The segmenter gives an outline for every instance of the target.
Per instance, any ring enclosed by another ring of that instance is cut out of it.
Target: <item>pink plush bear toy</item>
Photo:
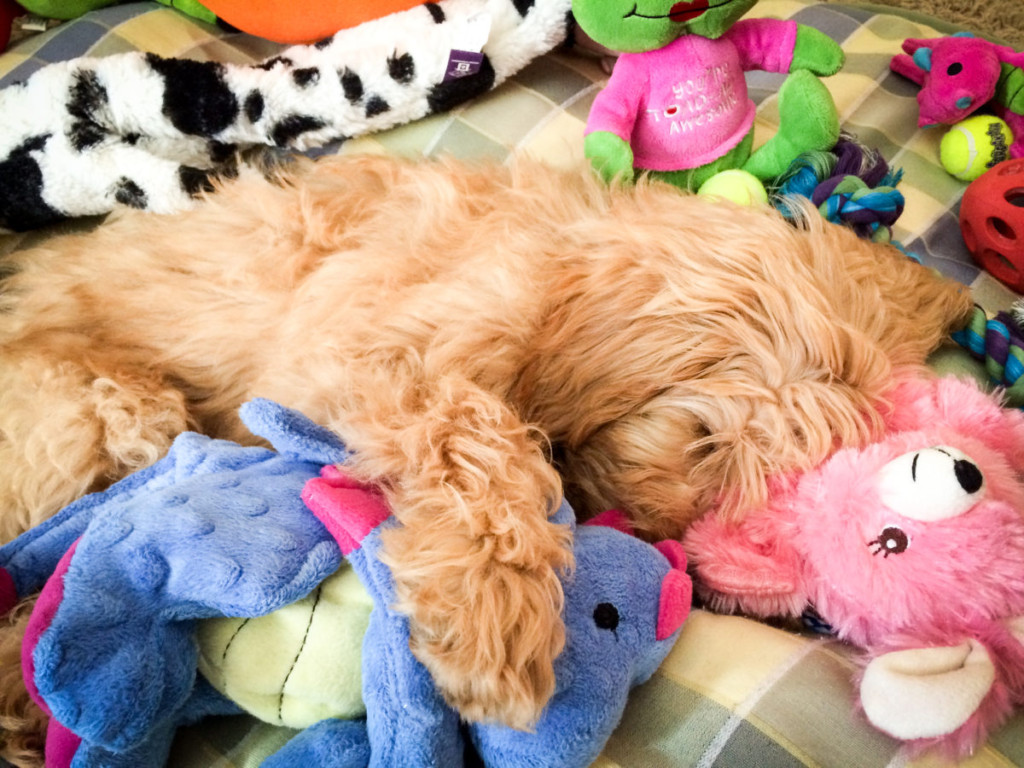
[[[766,616],[799,616],[810,606],[844,639],[865,649],[866,665],[859,677],[860,703],[871,724],[919,749],[939,745],[958,755],[968,754],[1024,700],[1024,448],[1024,413],[1004,408],[972,383],[951,378],[907,381],[895,389],[884,437],[862,449],[842,448],[818,468],[774,481],[769,504],[734,523],[710,515],[692,527],[683,541],[695,573],[695,588],[712,609]]]
[[[936,125],[952,125],[961,121],[987,104],[1008,124],[1015,138],[1010,148],[1011,157],[1024,157],[1024,54],[966,33],[958,33],[948,37],[929,39],[907,39],[901,44],[905,53],[894,56],[890,64],[891,69],[923,87],[917,97],[919,104],[919,126]]]

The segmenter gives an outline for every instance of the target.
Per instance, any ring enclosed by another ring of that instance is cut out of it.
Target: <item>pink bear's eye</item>
[[[953,447],[940,445],[903,454],[893,459],[880,469],[877,478],[878,498],[887,509],[900,517],[925,522],[933,522],[956,517],[969,511],[984,497],[985,487],[984,477],[978,466],[964,453]]]
[[[952,76],[958,75],[963,69],[962,63],[957,62],[953,62],[947,69],[947,75]]]
[[[884,557],[888,557],[891,554],[899,554],[905,551],[909,545],[909,537],[899,528],[894,526],[890,526],[885,528],[877,538],[867,543],[870,546],[874,548],[871,554],[876,555],[882,552]]]

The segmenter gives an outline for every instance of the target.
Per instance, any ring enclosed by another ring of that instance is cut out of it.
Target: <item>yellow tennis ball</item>
[[[768,198],[763,184],[749,172],[739,169],[730,169],[718,173],[706,180],[697,191],[698,195],[728,200],[744,206],[766,203]]]
[[[940,145],[940,161],[945,170],[956,178],[967,181],[971,181],[979,177],[989,168],[1009,158],[1009,148],[1015,139],[1007,123],[998,117],[987,115],[974,115],[952,126],[942,139]]]

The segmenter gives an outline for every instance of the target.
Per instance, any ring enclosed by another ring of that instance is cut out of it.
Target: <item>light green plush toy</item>
[[[77,18],[90,11],[116,4],[121,0],[19,0],[19,4],[31,13],[41,17],[63,20],[69,20]],[[156,0],[161,3],[207,23],[214,23],[217,19],[216,15],[196,0]]]
[[[636,171],[648,171],[683,188],[696,189],[717,172],[740,167],[765,182],[783,173],[794,158],[808,150],[830,150],[839,137],[839,119],[830,93],[816,76],[835,74],[845,60],[840,46],[818,30],[790,21],[740,18],[756,4],[755,0],[573,0],[573,11],[580,28],[597,43],[621,53],[606,87],[597,95],[588,120],[584,147],[586,155],[603,178],[631,180]],[[748,96],[743,72],[752,70],[791,73],[779,90],[780,127],[776,135],[752,153],[755,106]]]
[[[253,618],[217,618],[200,621],[197,632],[199,651],[198,668],[213,687],[251,714],[268,723],[301,729],[327,718],[355,718],[365,713],[362,691],[362,645],[373,606],[370,595],[349,564],[344,561],[338,571],[324,581],[306,597],[269,614]]]

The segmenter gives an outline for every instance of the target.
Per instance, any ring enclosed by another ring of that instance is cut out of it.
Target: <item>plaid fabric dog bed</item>
[[[855,662],[851,649],[837,642],[776,628],[739,617],[717,616],[697,609],[686,624],[681,639],[656,676],[633,693],[624,718],[596,765],[605,768],[746,767],[833,766],[837,768],[930,768],[943,764],[937,756],[906,757],[896,742],[874,730],[857,714],[851,677]],[[812,3],[801,0],[762,0],[754,14],[795,19],[825,32],[842,44],[848,59],[841,73],[825,80],[836,101],[845,129],[880,151],[892,166],[903,168],[906,206],[893,235],[927,264],[971,286],[979,303],[992,312],[1006,307],[1017,297],[976,265],[964,247],[957,222],[958,203],[966,185],[943,172],[937,160],[942,129],[917,129],[916,86],[889,72],[888,63],[904,38],[936,36],[956,31],[938,21],[869,6]],[[443,154],[503,159],[524,152],[557,166],[581,161],[582,132],[592,100],[606,79],[597,60],[560,50],[541,57],[494,90],[453,111],[314,151],[432,156]],[[25,78],[44,64],[70,58],[143,50],[166,56],[240,63],[256,62],[278,52],[280,45],[212,27],[155,4],[137,3],[108,7],[23,42],[0,57],[0,87]],[[281,746],[293,733],[242,716],[212,720],[180,731],[170,763],[173,768],[250,768]],[[962,766],[990,768],[1024,765],[1024,716],[1017,716]],[[759,106],[756,143],[771,135],[777,120],[776,93],[782,76],[754,73],[749,76],[752,96]],[[53,231],[95,226],[96,220],[75,220],[50,230],[0,237],[0,254],[38,242]]]
[[[632,692],[624,717],[593,768],[798,768],[809,765],[824,768],[937,768],[945,764],[933,755],[913,760],[902,754],[900,744],[870,727],[854,710],[855,692],[850,682],[855,663],[849,648],[841,643],[779,629],[747,619],[695,610],[687,620],[681,638],[654,677]],[[217,719],[179,731],[168,768],[254,768],[295,733],[241,716]],[[998,732],[961,768],[1007,768],[1024,765],[1024,716],[1017,716]]]

